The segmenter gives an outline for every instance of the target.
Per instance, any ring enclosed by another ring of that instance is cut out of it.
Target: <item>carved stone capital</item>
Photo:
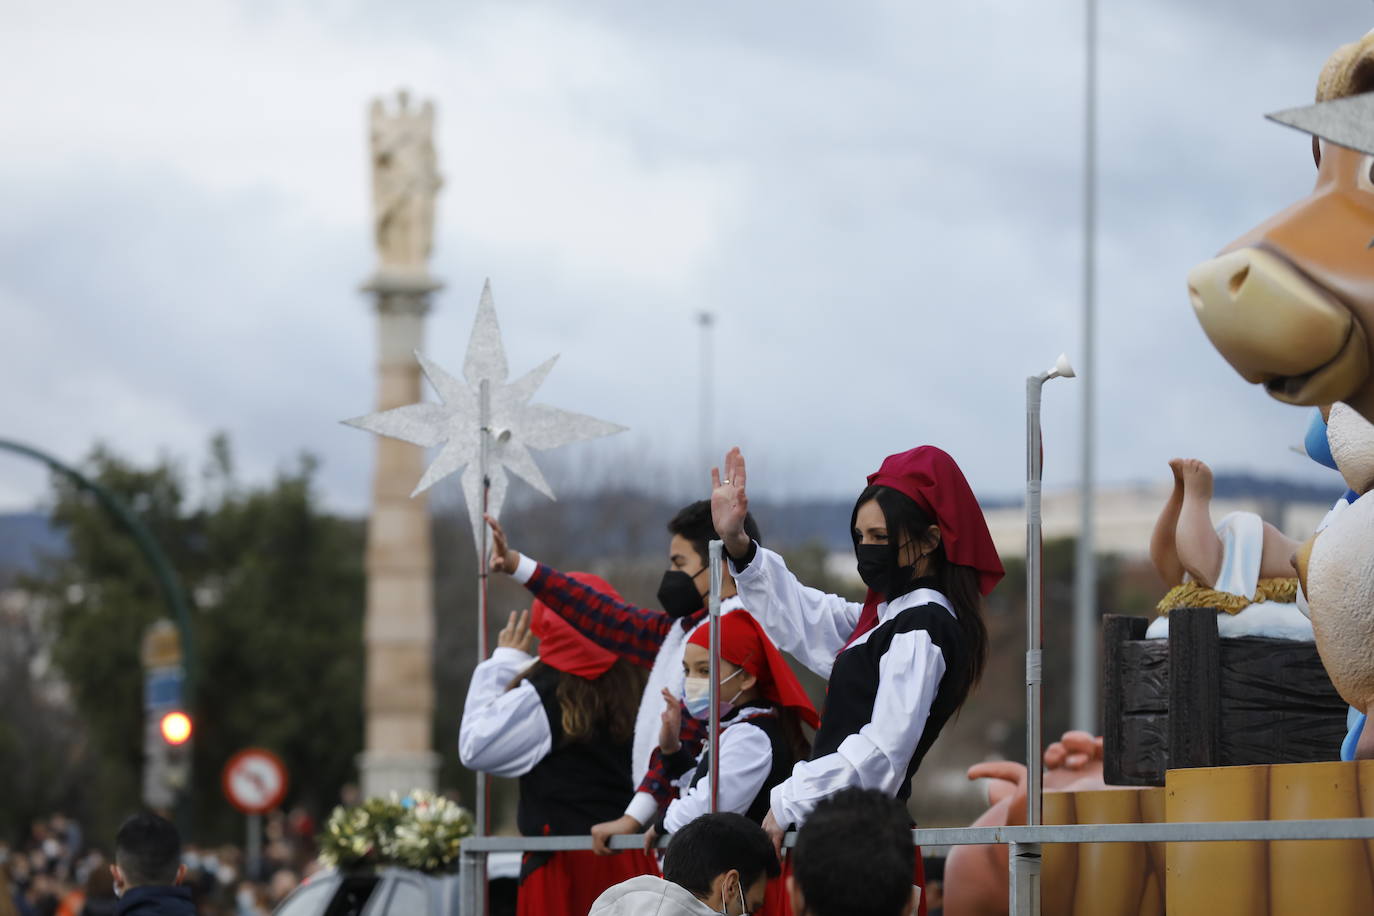
[[[430,310],[432,294],[443,288],[443,283],[423,272],[403,272],[381,269],[361,287],[362,291],[372,294],[379,314],[401,314],[424,315]]]

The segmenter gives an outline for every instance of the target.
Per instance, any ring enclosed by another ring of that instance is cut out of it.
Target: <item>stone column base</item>
[[[359,772],[362,798],[386,795],[393,791],[403,795],[416,788],[432,792],[437,790],[437,774],[441,759],[438,753],[430,751],[404,752],[364,751],[357,756],[356,760]]]

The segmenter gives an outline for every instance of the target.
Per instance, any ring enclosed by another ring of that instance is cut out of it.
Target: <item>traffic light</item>
[[[192,734],[192,721],[184,712],[178,710],[165,713],[160,719],[160,734],[164,741],[170,746],[181,746],[189,740]]]
[[[143,801],[151,808],[171,810],[190,788],[193,722],[184,705],[183,690],[185,675],[178,632],[169,621],[159,621],[149,628],[141,648],[144,671]]]

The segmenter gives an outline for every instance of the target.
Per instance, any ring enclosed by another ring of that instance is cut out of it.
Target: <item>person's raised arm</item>
[[[509,690],[507,685],[534,661],[534,641],[529,629],[529,611],[511,612],[508,624],[498,633],[498,646],[490,658],[479,664],[473,674],[464,707],[459,736],[460,759],[466,767],[504,777],[517,777],[529,772],[552,748],[552,732],[540,698],[533,685],[526,681]]]
[[[640,667],[652,669],[659,648],[671,629],[673,621],[664,611],[638,607],[600,591],[561,572],[531,559],[510,548],[506,534],[495,518],[487,514],[485,518],[492,532],[493,545],[490,567],[492,571],[510,574],[545,605],[598,645]]]
[[[711,505],[714,526],[729,555],[731,571],[745,609],[758,619],[774,642],[820,676],[828,678],[836,656],[853,633],[863,605],[800,584],[779,555],[754,543],[743,528],[748,509],[746,464],[738,446],[726,454],[724,477],[719,468],[713,468]]]
[[[713,467],[711,472],[712,482],[711,508],[714,529],[723,542],[725,549],[736,562],[747,563],[753,550],[753,542],[745,530],[745,522],[748,515],[748,500],[746,488],[747,474],[746,465],[741,450],[735,446],[726,454],[724,462],[726,472],[723,478],[719,467]]]

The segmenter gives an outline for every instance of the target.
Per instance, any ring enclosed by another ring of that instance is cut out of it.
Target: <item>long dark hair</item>
[[[804,724],[800,715],[796,710],[784,707],[776,707],[783,730],[783,736],[787,746],[793,754],[794,761],[805,761],[811,759],[812,744],[807,735]]]
[[[607,671],[594,680],[559,671],[556,695],[561,713],[561,726],[566,739],[571,742],[591,740],[603,725],[616,743],[633,740],[635,720],[648,673],[624,659],[618,659]],[[543,669],[555,670],[542,661],[537,661],[509,683],[508,690]]]
[[[943,542],[927,556],[931,563],[931,575],[936,581],[936,588],[946,596],[953,606],[968,651],[964,653],[965,677],[969,692],[978,684],[986,662],[988,636],[982,613],[982,599],[977,571],[971,567],[951,563],[946,559]],[[850,531],[857,545],[859,536],[856,530],[858,508],[875,499],[885,518],[889,536],[888,542],[893,568],[900,567],[900,550],[908,542],[922,543],[928,529],[936,520],[913,500],[897,490],[879,485],[870,485],[858,496],[851,518]],[[890,601],[917,588],[913,574],[894,582],[895,592],[884,597]]]

